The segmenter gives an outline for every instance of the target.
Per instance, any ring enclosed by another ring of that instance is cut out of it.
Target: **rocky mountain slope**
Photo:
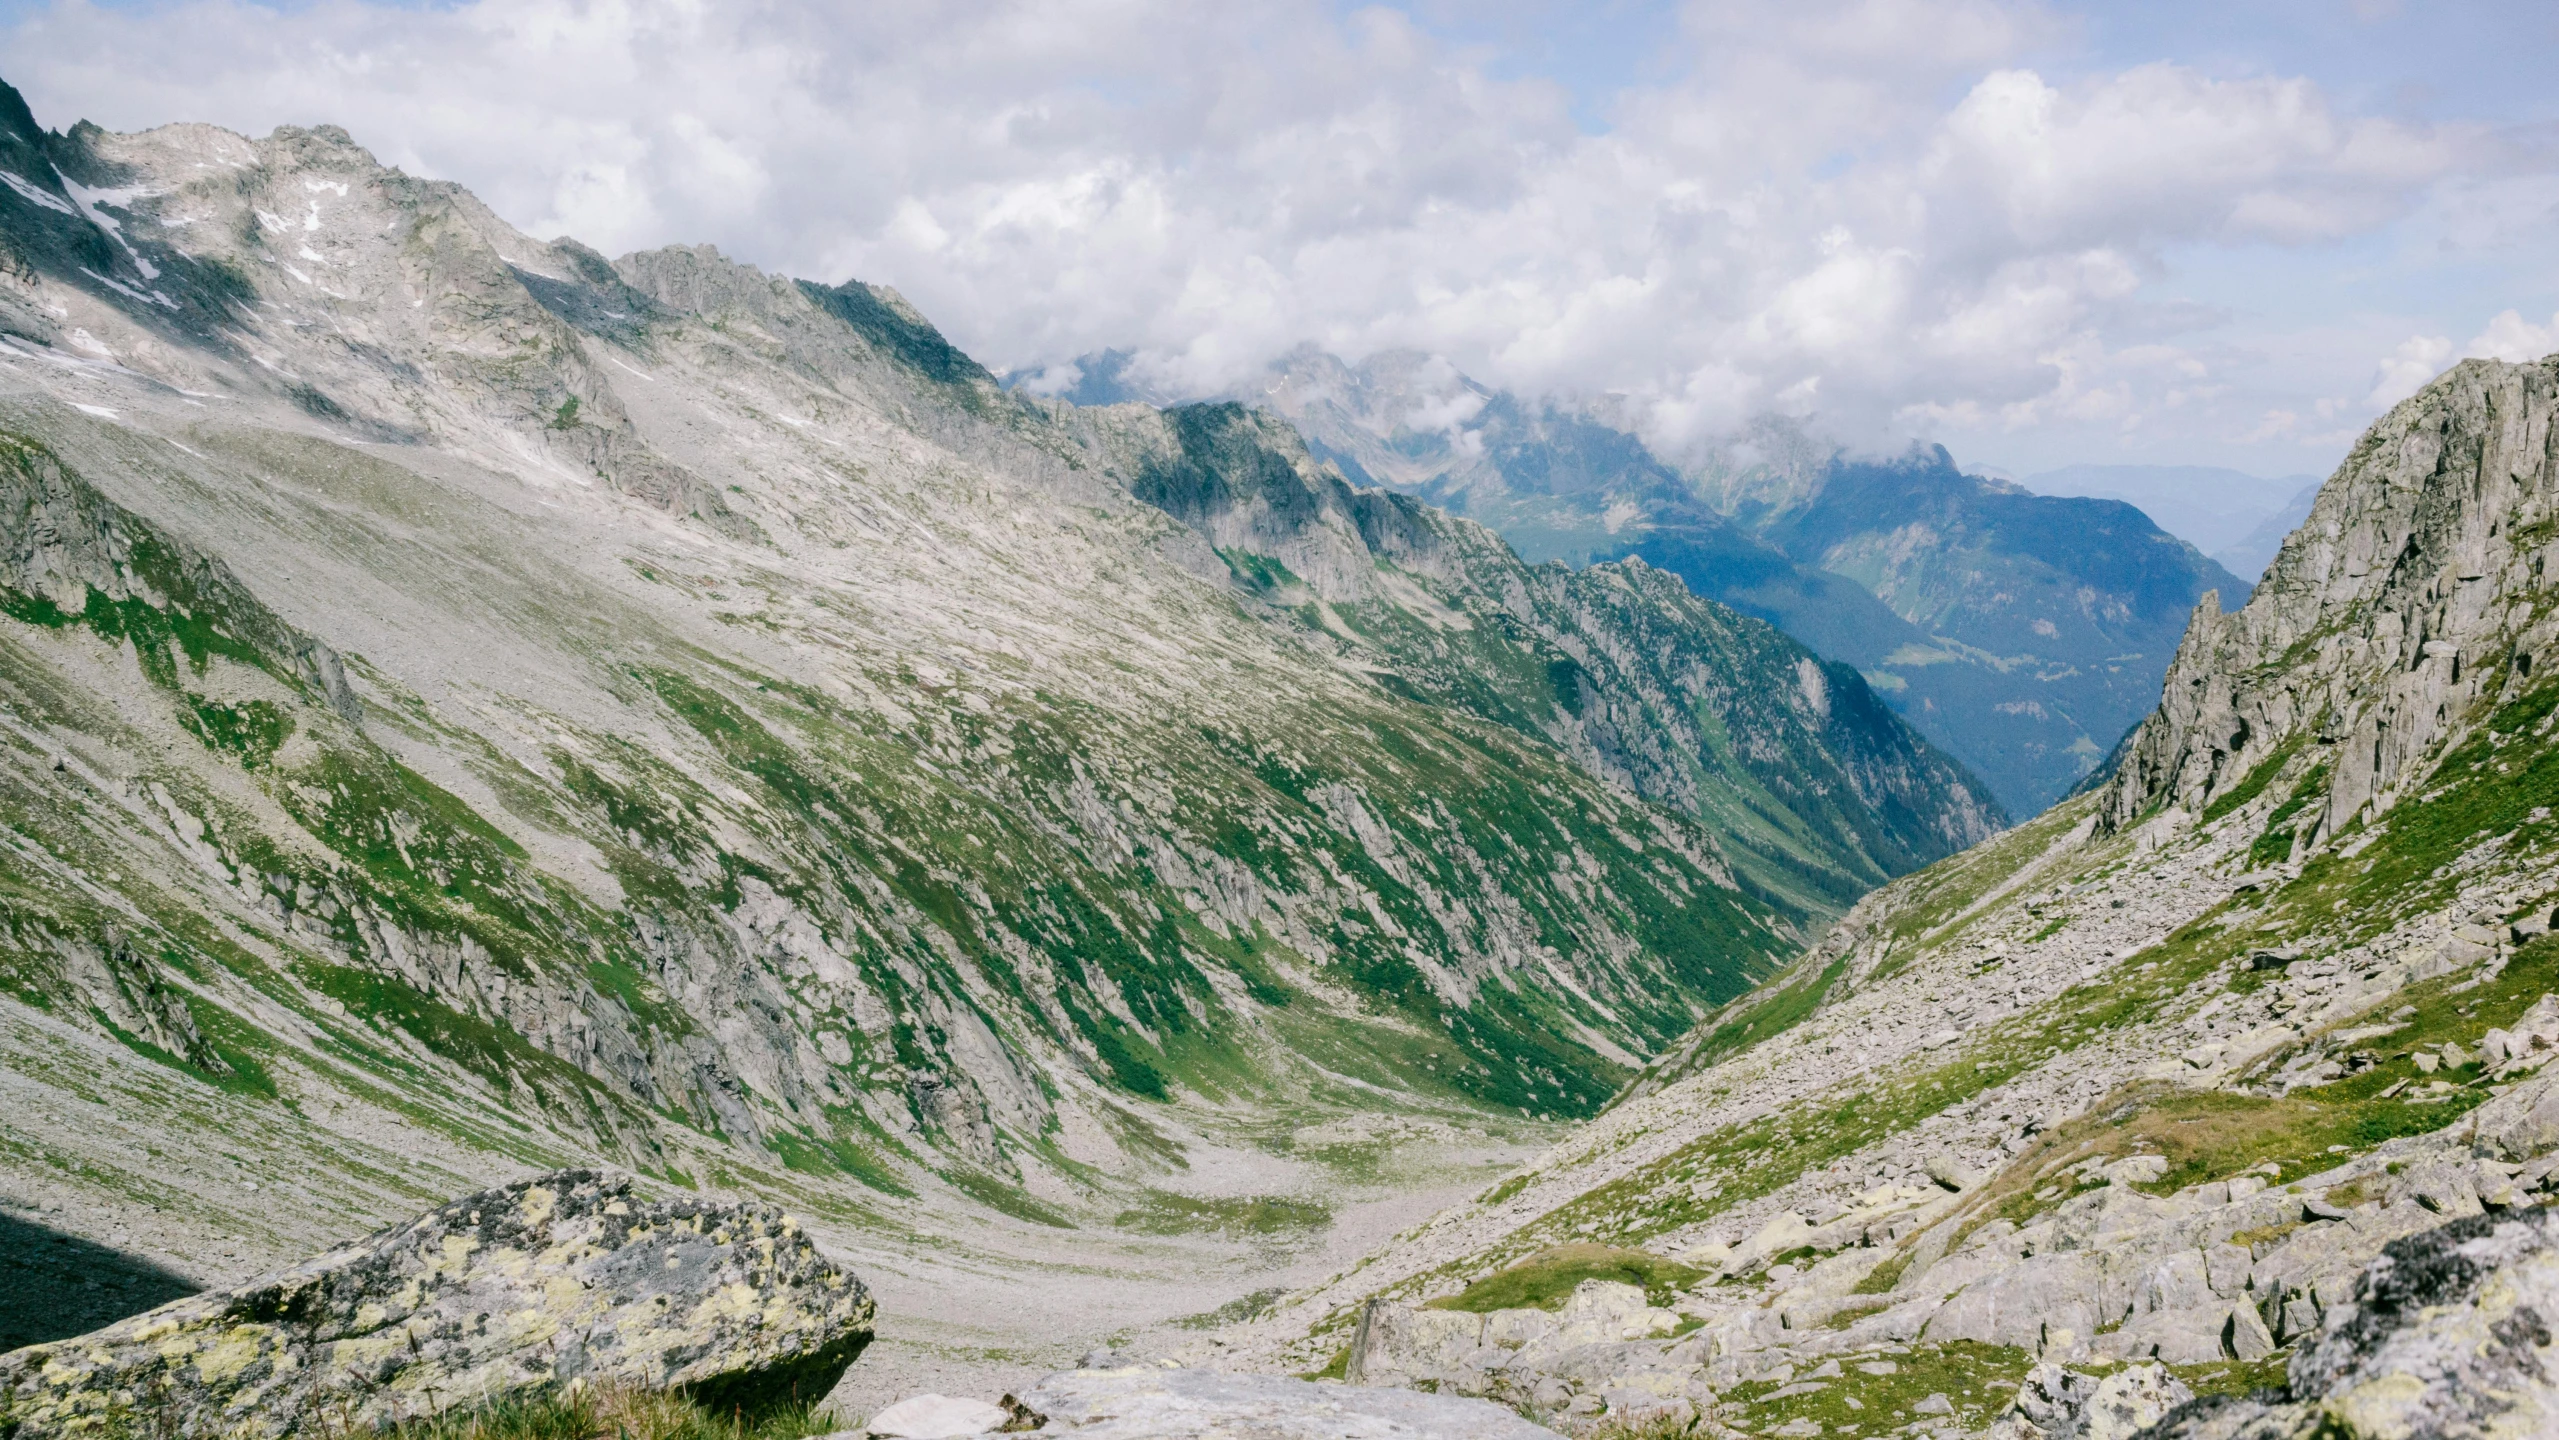
[[[1390,1132],[1471,1163],[1519,1127],[1595,1109],[1649,1058],[1875,882],[1987,834],[1990,803],[1841,669],[1631,563],[1577,574],[1523,564],[1480,527],[1341,485],[1285,434],[1225,411],[1087,410],[1008,395],[890,290],[781,280],[696,248],[605,258],[515,233],[461,189],[387,170],[336,129],[49,134],[0,89],[0,1010],[0,1176],[43,1225],[220,1279],[528,1167],[607,1160],[667,1185],[763,1192],[862,1242],[997,1269],[1105,1233],[1148,1244],[1320,1231],[1339,1202],[1380,1192]]]
[[[2277,1381],[2294,1346],[2347,1323],[2362,1270],[2392,1241],[2559,1189],[2559,941],[2551,934],[2559,837],[2559,578],[2559,356],[2533,365],[2465,362],[2376,423],[2332,479],[2244,608],[2198,607],[2153,712],[2109,781],[2006,835],[1873,894],[1769,985],[1709,1018],[1598,1118],[1532,1165],[1224,1340],[1232,1352],[1481,1394],[1570,1418],[1685,1406],[1758,1434],[1878,1434],[1916,1424],[2023,1436],[2081,1432],[2093,1390],[2156,1419],[2182,1394],[2238,1393]],[[2327,1384],[2291,1361],[2296,1396]]]
[[[1356,365],[1307,349],[1283,359],[1245,398],[1286,416],[1351,476],[1415,495],[1491,526],[1527,555],[1579,564],[1634,555],[1683,578],[1694,592],[1767,620],[1829,659],[1856,666],[1898,712],[1982,778],[2012,814],[2032,814],[2076,785],[2147,710],[2192,603],[2214,589],[2237,601],[2246,585],[2121,501],[2045,496],[1961,472],[1942,448],[1923,448],[1895,461],[1856,461],[1787,423],[1766,420],[1686,474],[1666,463],[1603,412],[1524,400],[1471,381],[1441,359],[1390,351]]]

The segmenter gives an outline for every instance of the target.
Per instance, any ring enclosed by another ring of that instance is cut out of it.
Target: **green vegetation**
[[[1227,1302],[1213,1310],[1179,1318],[1171,1322],[1177,1328],[1200,1330],[1215,1330],[1256,1320],[1271,1312],[1288,1292],[1286,1288],[1274,1286],[1255,1291]]]
[[[2287,739],[2248,772],[2239,783],[2207,804],[2202,815],[2203,822],[2209,824],[2243,807],[2258,797],[2280,773],[2306,741],[2304,735],[2297,733]]]
[[[1962,1341],[1836,1356],[1842,1373],[1822,1380],[1750,1381],[1724,1391],[1728,1415],[1751,1431],[1764,1434],[1781,1425],[1807,1420],[1834,1434],[1879,1435],[1930,1418],[1917,1408],[1931,1396],[1943,1395],[1950,1409],[1942,1413],[1946,1424],[1977,1432],[2007,1406],[2034,1360],[2020,1349]]]
[[[947,1181],[981,1203],[1019,1219],[1056,1229],[1075,1230],[1073,1221],[1060,1212],[1028,1195],[1013,1181],[965,1166],[953,1166],[941,1172]]]
[[[649,1440],[798,1440],[843,1429],[845,1420],[810,1403],[787,1403],[759,1414],[720,1414],[679,1394],[603,1387],[582,1387],[570,1392],[499,1401],[394,1425],[376,1433],[384,1440]]]
[[[1332,1224],[1331,1210],[1321,1203],[1276,1196],[1202,1198],[1161,1191],[1149,1191],[1143,1205],[1121,1211],[1113,1221],[1117,1228],[1157,1234],[1212,1232],[1239,1235],[1300,1235],[1322,1230]]]
[[[1480,1313],[1519,1308],[1558,1309],[1585,1280],[1600,1280],[1642,1286],[1651,1305],[1666,1306],[1675,1293],[1703,1278],[1704,1272],[1644,1251],[1593,1244],[1568,1244],[1541,1251],[1470,1285],[1465,1291],[1428,1302],[1428,1308]]]
[[[2062,1182],[2063,1171],[2091,1157],[2157,1153],[2170,1166],[2161,1180],[2138,1188],[2161,1194],[2275,1164],[2282,1176],[2300,1176],[2333,1168],[2394,1138],[2439,1131],[2488,1098],[2475,1056],[2486,1029],[2508,1027],[2543,994],[2559,988],[2559,938],[2544,937],[2518,951],[2498,979],[2478,985],[2457,974],[2426,981],[2391,995],[2390,1004],[2415,1011],[2378,1045],[2370,1065],[2344,1078],[2277,1097],[2149,1083],[2128,1086],[2038,1141],[1967,1202],[1966,1232],[1999,1217],[2021,1225],[2098,1181]],[[2420,1071],[2412,1056],[2457,1042],[2471,1057],[2464,1066]],[[2259,1062],[2260,1071],[2283,1062],[2285,1052]],[[2360,1196],[2346,1194],[2334,1203],[2353,1204]]]
[[[1846,970],[1848,962],[1844,956],[1817,972],[1805,966],[1727,1006],[1724,1015],[1692,1050],[1679,1056],[1675,1067],[1665,1066],[1659,1076],[1663,1084],[1703,1070],[1728,1056],[1787,1031],[1814,1013]]]
[[[2385,931],[2408,916],[2440,908],[2453,898],[2465,878],[2456,862],[2487,845],[2519,853],[2544,849],[2559,839],[2559,746],[2550,742],[2551,715],[2559,708],[2559,683],[2546,682],[2497,707],[2435,766],[2421,792],[2395,805],[2382,822],[2383,836],[2355,855],[2331,849],[2310,862],[2299,881],[2284,888],[2279,905],[2288,921],[2304,931],[2331,915],[2347,919],[2349,941]],[[2313,793],[2306,782],[2295,797]]]

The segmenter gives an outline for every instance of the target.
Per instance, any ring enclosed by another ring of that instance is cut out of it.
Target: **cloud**
[[[2494,317],[2483,330],[2462,349],[2464,357],[2493,359],[2516,363],[2538,360],[2559,351],[2559,313],[2554,315],[2548,324],[2538,325],[2525,321],[2517,310],[2509,309]]]
[[[2366,403],[2375,409],[2386,409],[2413,394],[2442,370],[2453,353],[2453,344],[2446,336],[2410,336],[2379,363]]]
[[[2327,246],[2425,212],[2498,234],[2524,233],[2559,188],[2547,171],[2489,164],[2483,131],[2344,112],[2310,79],[2212,75],[2166,63],[2081,73],[2051,62],[2072,46],[2073,24],[2034,0],[1693,0],[1648,79],[1609,98],[1610,128],[1585,134],[1562,86],[1441,41],[1400,11],[1303,0],[1209,7],[1169,0],[928,0],[852,7],[764,0],[490,0],[414,8],[323,0],[281,11],[229,0],[109,8],[62,0],[6,33],[6,68],[52,125],[86,114],[119,129],[197,118],[256,133],[284,122],[343,124],[390,163],[468,184],[517,225],[619,250],[700,240],[791,274],[892,282],[991,366],[1048,369],[1104,347],[1137,350],[1130,372],[1171,391],[1221,389],[1304,341],[1352,355],[1406,345],[1443,354],[1483,380],[1533,391],[1611,392],[1667,446],[1690,443],[1766,409],[1812,410],[1849,433],[1941,428],[2005,435],[2054,425],[2133,434],[2161,418],[2238,437],[2272,408],[2310,414],[2313,394],[2262,395],[2242,380],[2270,349],[2198,343],[2227,310],[2158,290],[2195,253]],[[2400,347],[2370,387],[2379,399],[2432,358]]]

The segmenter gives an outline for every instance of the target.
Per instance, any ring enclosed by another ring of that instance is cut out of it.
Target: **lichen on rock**
[[[505,1396],[595,1382],[684,1391],[720,1411],[822,1396],[871,1339],[874,1304],[860,1279],[822,1255],[793,1219],[766,1203],[639,1198],[627,1176],[567,1169],[477,1193],[371,1237],[228,1290],[188,1297],[77,1338],[25,1348],[0,1358],[0,1432],[17,1440],[80,1433],[147,1415],[157,1434],[278,1437],[319,1419],[339,1428],[370,1426]]]

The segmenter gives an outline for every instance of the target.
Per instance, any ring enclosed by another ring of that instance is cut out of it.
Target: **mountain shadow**
[[[198,1292],[201,1287],[143,1257],[52,1228],[17,1214],[0,1211],[0,1352],[84,1334],[143,1311]]]

